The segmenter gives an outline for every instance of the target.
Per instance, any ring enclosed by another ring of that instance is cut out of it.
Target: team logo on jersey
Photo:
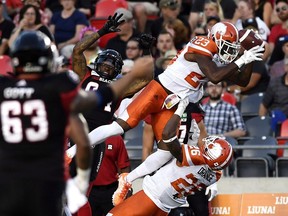
[[[113,145],[112,144],[108,144],[107,148],[108,150],[112,150],[113,149]]]

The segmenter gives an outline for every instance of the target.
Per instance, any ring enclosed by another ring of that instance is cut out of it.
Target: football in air
[[[246,50],[248,50],[255,46],[259,45],[260,47],[261,45],[264,46],[265,44],[265,43],[262,39],[260,35],[256,32],[250,29],[241,29],[243,30],[239,30],[239,42],[240,42],[242,47]]]

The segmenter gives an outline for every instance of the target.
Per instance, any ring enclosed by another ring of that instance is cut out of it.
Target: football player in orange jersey
[[[171,153],[175,158],[158,170],[153,176],[148,175],[144,178],[142,187],[143,189],[112,209],[107,215],[112,216],[118,216],[123,215],[127,216],[138,215],[150,215],[164,216],[169,214],[170,210],[178,207],[186,203],[186,196],[205,189],[219,180],[222,174],[221,170],[228,166],[232,158],[233,153],[232,146],[225,140],[215,136],[210,136],[194,140],[192,140],[198,142],[198,146],[193,146],[185,144],[180,145],[177,134],[178,127],[182,114],[185,109],[178,109],[170,119],[163,130],[163,137],[165,144]],[[199,130],[196,121],[193,121],[194,130]],[[188,104],[188,99],[184,102],[180,101],[182,107]]]
[[[226,22],[219,22],[213,26],[211,30],[207,36],[197,36],[191,39],[184,49],[173,58],[165,71],[149,83],[145,88],[131,103],[113,124],[101,126],[89,133],[91,143],[95,145],[110,136],[122,134],[135,126],[149,114],[151,114],[153,131],[158,142],[158,151],[151,155],[138,167],[131,172],[126,176],[122,175],[119,179],[119,186],[113,197],[113,201],[115,205],[119,204],[124,199],[133,180],[156,170],[173,157],[162,140],[162,131],[166,124],[173,114],[177,107],[178,102],[188,97],[190,102],[195,103],[201,99],[203,95],[203,84],[208,81],[217,83],[223,80],[228,80],[240,86],[246,86],[250,80],[252,69],[252,61],[261,61],[263,56],[262,52],[265,48],[257,46],[245,51],[239,56],[240,47],[238,31],[233,24]],[[222,65],[217,66],[216,62],[212,60],[216,57]]]

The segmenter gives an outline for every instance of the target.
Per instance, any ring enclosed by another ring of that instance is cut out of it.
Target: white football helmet
[[[228,166],[232,158],[233,152],[232,146],[226,140],[221,138],[217,136],[209,136],[203,139],[204,143],[205,142],[203,147],[202,149],[202,153],[205,161],[209,167],[213,170],[221,170]]]
[[[239,41],[239,37],[237,28],[232,24],[228,22],[217,22],[211,29],[208,34],[208,38],[212,39],[216,44],[218,48],[218,54],[220,58],[225,64],[230,63],[236,58],[240,50],[241,46]]]

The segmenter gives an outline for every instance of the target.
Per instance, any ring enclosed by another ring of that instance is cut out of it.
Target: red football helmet
[[[217,22],[211,29],[208,34],[208,37],[213,40],[216,44],[218,48],[218,54],[221,60],[225,63],[229,63],[233,61],[237,56],[240,50],[240,45],[238,31],[236,27],[232,24],[228,22]]]
[[[205,141],[202,151],[203,156],[205,161],[209,167],[213,170],[219,170],[223,169],[228,166],[232,158],[233,152],[232,146],[225,140],[219,137],[215,136],[209,136],[203,139],[204,143]]]

